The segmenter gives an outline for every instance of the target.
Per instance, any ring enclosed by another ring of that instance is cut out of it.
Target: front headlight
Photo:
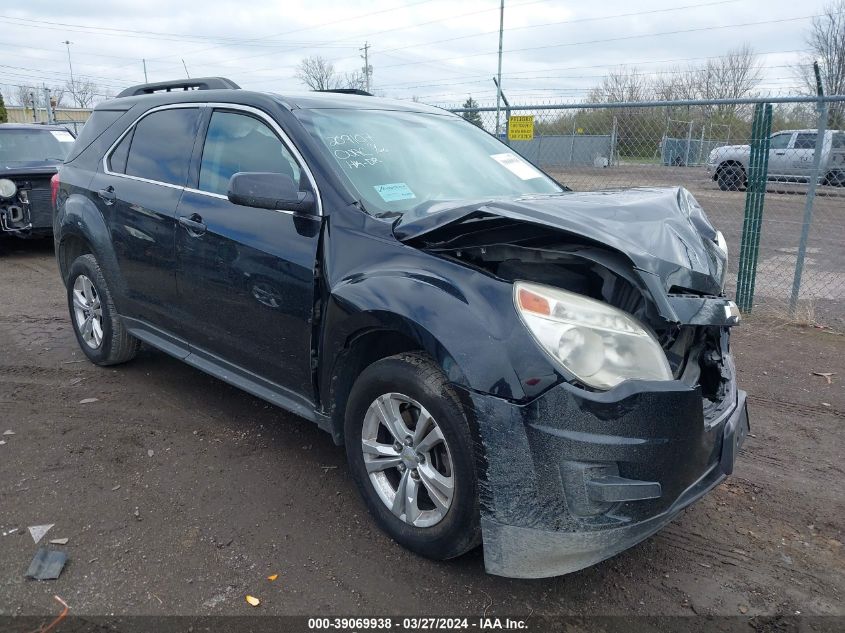
[[[628,379],[655,380],[671,380],[673,376],[666,356],[654,335],[630,315],[602,302],[578,294],[547,286],[519,281],[514,284],[514,300],[520,317],[542,348],[572,374],[585,384],[598,389],[609,389]]]
[[[716,237],[715,241],[717,245],[727,258],[728,253],[728,249],[725,237],[724,236],[721,231],[717,230],[716,233]]]
[[[8,179],[0,179],[0,198],[6,199],[11,198],[15,195],[17,191],[17,187],[14,182]]]

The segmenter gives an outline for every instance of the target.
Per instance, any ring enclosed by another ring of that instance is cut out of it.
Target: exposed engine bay
[[[415,239],[414,243],[425,250],[460,262],[509,282],[524,280],[556,287],[605,302],[628,313],[651,328],[665,352],[674,377],[692,386],[700,385],[705,409],[716,409],[728,394],[729,379],[725,364],[729,352],[727,330],[735,321],[723,311],[716,314],[712,324],[667,319],[638,271],[627,257],[591,240],[561,233],[539,225],[488,215],[443,227],[436,232]],[[724,306],[722,298],[673,286],[664,298],[682,305],[691,300],[701,302],[713,300]]]

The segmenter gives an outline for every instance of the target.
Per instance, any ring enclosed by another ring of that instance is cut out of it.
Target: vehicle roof
[[[236,89],[215,89],[211,90],[178,90],[118,98],[98,104],[97,110],[127,109],[141,103],[153,106],[177,103],[216,102],[259,106],[271,100],[290,110],[303,109],[371,109],[445,114],[445,110],[415,102],[370,96],[323,92],[292,92],[283,94]]]
[[[27,129],[38,130],[68,131],[66,127],[62,125],[56,124],[26,123],[0,123],[0,129],[27,130]]]
[[[775,132],[776,134],[785,133],[817,133],[819,129],[815,128],[807,128],[805,129],[796,129],[782,130]],[[829,129],[825,131],[828,133],[840,133],[844,130],[835,130]]]

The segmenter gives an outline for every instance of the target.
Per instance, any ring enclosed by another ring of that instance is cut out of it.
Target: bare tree
[[[71,82],[70,80],[66,82],[65,86],[68,92],[71,96],[75,106],[82,108],[87,108],[93,105],[96,96],[98,96],[99,88],[96,84],[89,80],[80,78]]]
[[[605,102],[640,101],[644,99],[647,91],[647,79],[634,68],[620,67],[609,72],[602,81],[600,85],[589,93],[588,100],[595,102]]]
[[[749,95],[761,80],[761,63],[752,48],[747,43],[739,47],[731,50],[723,56],[709,60],[700,72],[698,89],[700,97],[706,99],[730,99],[739,98]]]
[[[795,69],[810,94],[816,94],[816,84],[812,66],[813,61],[818,60],[820,64],[824,91],[828,95],[845,95],[845,0],[833,0],[825,7],[823,16],[813,18],[807,37],[807,42],[811,51],[804,64]],[[829,126],[837,128],[845,127],[845,104],[829,104]]]
[[[30,86],[17,85],[12,95],[16,105],[32,108],[33,104],[33,94],[37,105],[38,101],[37,88]]]
[[[339,88],[343,84],[342,80],[335,70],[333,64],[321,57],[317,56],[312,56],[301,61],[295,74],[298,79],[312,90],[330,90]]]
[[[724,56],[712,59],[699,71],[697,79],[697,89],[698,97],[704,99],[736,99],[749,96],[762,80],[762,69],[760,61],[748,43],[731,50]],[[717,106],[708,106],[704,108],[705,115],[716,115],[723,119],[735,116],[742,110],[743,106],[721,104]]]
[[[366,90],[366,77],[362,71],[356,71],[349,73],[345,73],[342,83],[345,88],[362,90]]]
[[[65,105],[65,101],[67,94],[67,89],[65,86],[55,85],[50,87],[50,91],[51,99],[54,103],[54,107],[61,107]]]

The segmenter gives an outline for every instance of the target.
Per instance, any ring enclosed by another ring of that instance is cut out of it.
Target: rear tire
[[[441,371],[428,357],[420,353],[403,353],[376,362],[365,369],[355,382],[347,402],[345,425],[345,445],[351,472],[361,495],[380,528],[401,545],[422,556],[438,560],[454,558],[476,547],[481,541],[478,501],[478,487],[475,469],[473,443],[461,403]]]
[[[741,166],[733,165],[728,165],[718,168],[716,180],[719,187],[722,191],[739,191],[745,186],[746,180],[745,170]]]
[[[67,283],[67,296],[71,320],[77,340],[82,350],[91,362],[98,365],[105,366],[123,363],[133,359],[140,346],[140,341],[128,333],[116,310],[106,282],[96,258],[89,253],[77,258],[70,267]]]
[[[826,176],[823,184],[836,187],[845,187],[845,171],[832,171]]]

